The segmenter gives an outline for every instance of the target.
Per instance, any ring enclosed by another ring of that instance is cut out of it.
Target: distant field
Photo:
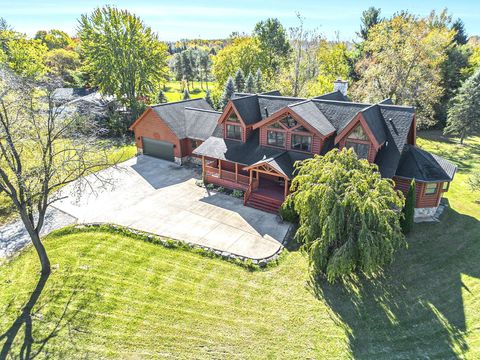
[[[165,84],[164,91],[168,101],[169,102],[179,101],[183,99],[183,92],[182,85],[180,81],[172,81]],[[190,84],[190,90],[189,90],[191,98],[201,98],[205,97],[205,93],[207,88],[207,83],[203,82],[203,90],[200,82],[194,82]],[[213,90],[215,83],[213,82],[208,82],[208,89]]]

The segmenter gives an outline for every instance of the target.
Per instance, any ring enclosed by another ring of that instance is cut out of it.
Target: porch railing
[[[207,176],[212,176],[217,177],[221,179],[233,182],[237,182],[244,185],[248,185],[249,183],[249,176],[244,175],[239,173],[237,174],[234,172],[222,169],[220,173],[220,169],[212,166],[205,165],[205,172]]]

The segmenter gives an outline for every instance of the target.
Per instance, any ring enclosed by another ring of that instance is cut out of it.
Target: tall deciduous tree
[[[357,65],[357,69],[360,79],[352,90],[355,96],[363,101],[374,102],[391,97],[395,104],[408,105],[413,105],[417,107],[417,124],[421,127],[436,125],[434,106],[439,100],[443,93],[441,82],[441,64],[446,60],[447,50],[451,44],[454,32],[444,27],[433,26],[429,18],[419,19],[407,13],[394,16],[391,20],[385,20],[370,29],[367,39],[364,44],[364,57]]]
[[[238,69],[235,75],[235,81],[234,79],[236,91],[241,92],[243,92],[245,87],[245,78],[242,70],[240,69]]]
[[[283,26],[277,18],[270,18],[266,20],[258,22],[255,26],[254,31],[254,36],[259,39],[260,46],[266,58],[267,66],[268,81],[271,81],[282,65],[289,60],[289,57],[291,49],[285,30]]]
[[[239,37],[233,39],[232,43],[221,50],[217,54],[213,59],[213,64],[212,71],[219,84],[223,84],[227,81],[228,77],[233,76],[238,69],[241,69],[245,75],[258,69],[265,70],[267,66],[264,52],[260,48],[258,39],[247,37]]]
[[[467,136],[473,133],[480,131],[480,68],[473,75],[466,80],[459,90],[457,94],[452,100],[452,104],[448,111],[447,125],[444,131],[447,134],[454,134],[460,136],[460,143],[462,143]]]
[[[306,88],[308,84],[315,80],[318,75],[317,53],[319,41],[322,39],[315,31],[311,31],[304,28],[304,19],[298,12],[296,15],[299,22],[298,26],[290,28],[290,40],[292,45],[291,60],[288,65],[283,67],[279,79],[279,86],[284,94],[290,94],[294,96],[302,96],[306,95]]]
[[[225,85],[223,93],[220,102],[222,109],[225,108],[225,107],[235,91],[235,87],[233,79],[229,77]]]
[[[370,164],[365,160],[358,160],[353,150],[340,150],[335,149],[322,156],[317,155],[313,158],[305,160],[297,165],[298,174],[292,181],[292,194],[289,200],[293,202],[295,211],[299,216],[299,227],[295,236],[298,241],[302,243],[308,255],[313,276],[324,275],[330,282],[357,271],[372,273],[378,271],[386,264],[392,261],[395,251],[406,244],[399,224],[400,212],[404,204],[403,196],[395,190],[392,180],[382,178],[376,165]]]
[[[91,73],[95,83],[104,94],[113,95],[120,101],[128,106],[133,118],[137,117],[142,109],[139,99],[151,96],[156,96],[159,84],[166,80],[167,71],[166,64],[166,45],[159,41],[157,35],[136,16],[125,10],[121,10],[108,6],[94,10],[90,15],[82,15],[80,20],[79,33],[82,41],[81,45],[87,71]]]
[[[185,88],[183,94],[183,100],[186,100],[190,99],[190,95],[188,89],[189,88]]]
[[[112,164],[102,147],[102,143],[95,138],[98,133],[94,122],[84,127],[89,133],[80,133],[76,131],[80,118],[71,114],[65,116],[65,107],[54,98],[53,91],[57,84],[47,85],[29,82],[2,68],[0,72],[0,191],[8,196],[14,205],[31,239],[40,261],[42,273],[46,275],[50,272],[50,262],[40,236],[45,220],[46,211],[52,203],[58,199],[57,190],[64,185],[71,183],[79,178],[88,181],[84,176],[97,172],[100,166]],[[99,181],[101,175],[97,174]]]

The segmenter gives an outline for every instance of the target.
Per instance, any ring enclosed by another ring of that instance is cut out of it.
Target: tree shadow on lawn
[[[363,276],[331,285],[324,280],[311,281],[309,285],[316,296],[330,307],[333,319],[341,326],[346,328],[353,357],[358,358],[451,358],[462,356],[469,348],[464,336],[466,332],[465,312],[462,291],[471,292],[462,281],[462,274],[480,279],[480,223],[477,219],[449,210],[443,217],[441,223],[417,224],[408,240],[409,248],[400,252],[392,265],[382,274],[369,279]]]
[[[85,354],[85,350],[76,345],[77,334],[88,333],[88,327],[92,314],[85,310],[94,300],[95,295],[90,295],[84,291],[86,283],[83,277],[72,277],[66,276],[61,284],[52,283],[50,287],[46,287],[47,280],[56,274],[47,275],[41,275],[33,291],[25,301],[20,313],[7,330],[0,335],[0,360],[9,357],[23,359],[32,359],[40,355],[44,357],[63,358],[68,353],[79,351]],[[14,312],[16,305],[13,298],[7,306],[1,317],[7,317],[9,312]],[[61,344],[47,349],[47,345],[51,340],[61,335]],[[67,331],[67,335],[62,334]]]
[[[427,150],[432,151],[436,154],[453,162],[457,165],[459,171],[469,171],[474,167],[473,160],[480,157],[480,146],[464,143],[462,146],[459,142],[458,139],[443,135],[441,131],[435,130],[425,131],[419,132],[419,136],[423,139],[436,142],[427,147]],[[442,146],[444,145],[442,144],[455,145],[455,148]]]

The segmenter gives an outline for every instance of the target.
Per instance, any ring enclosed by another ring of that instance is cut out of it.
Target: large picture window
[[[285,135],[283,132],[275,131],[267,131],[267,144],[272,146],[281,147],[285,147]]]
[[[291,148],[295,150],[303,151],[307,152],[311,152],[311,148],[312,138],[311,136],[301,135],[292,135],[291,142]]]
[[[237,125],[233,125],[227,124],[227,138],[231,139],[240,140],[241,140],[241,127]]]
[[[357,125],[350,133],[347,138],[354,139],[368,141],[369,139],[367,135],[365,133],[361,125]]]
[[[370,145],[368,144],[350,141],[346,140],[345,147],[348,149],[353,148],[358,158],[363,159],[368,159],[369,149],[370,151]]]

